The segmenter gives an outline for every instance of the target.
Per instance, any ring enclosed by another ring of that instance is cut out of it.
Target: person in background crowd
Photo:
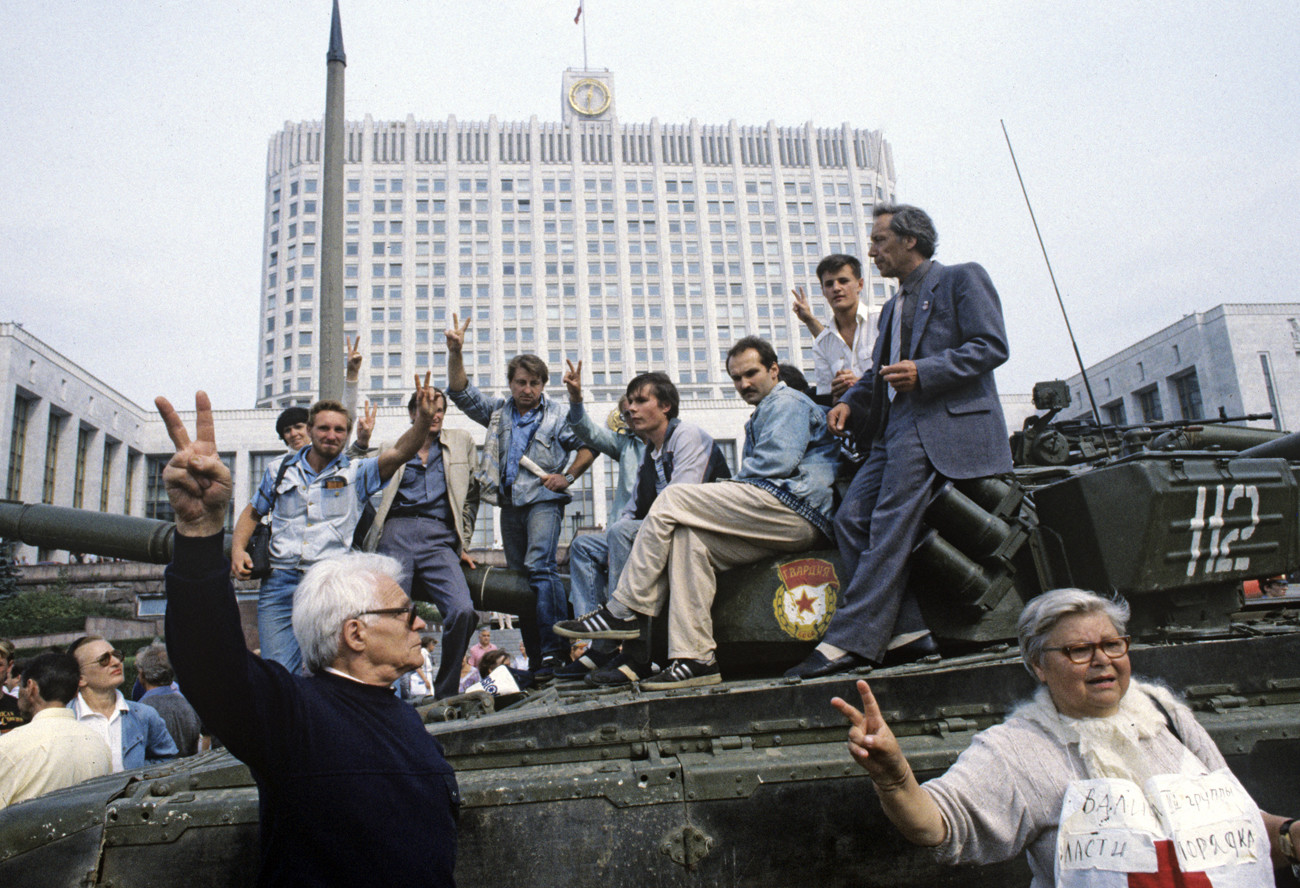
[[[437,645],[437,638],[429,637],[423,640],[421,653],[422,665],[408,675],[410,680],[407,695],[409,699],[416,700],[435,693],[433,677],[433,655]],[[450,696],[450,694],[440,696]]]
[[[95,730],[106,742],[111,752],[113,771],[131,770],[170,759],[177,755],[178,750],[160,714],[153,707],[125,699],[120,690],[124,679],[123,654],[100,636],[88,635],[75,640],[66,651],[75,657],[80,671],[80,689],[70,707],[78,720]]]
[[[78,721],[66,705],[76,696],[80,676],[76,659],[67,653],[48,652],[29,659],[20,680],[20,709],[29,723],[14,729],[0,738],[0,808],[112,772],[112,758],[107,742],[94,730]]]
[[[13,672],[15,660],[15,648],[12,642],[0,638],[0,679],[3,683],[3,689],[0,693],[0,735],[22,724],[24,720],[18,706],[18,681],[17,674]],[[13,688],[10,692],[11,683]]]
[[[470,655],[468,653],[462,661],[461,676],[458,688],[459,693],[465,693],[469,687],[478,682],[480,678],[476,664],[472,663]]]
[[[476,667],[483,656],[489,651],[498,649],[496,645],[492,642],[491,633],[491,629],[484,625],[479,631],[478,642],[469,648],[468,657],[469,661],[472,666]]]
[[[193,755],[200,750],[200,742],[203,732],[201,720],[193,708],[174,684],[175,677],[165,646],[160,643],[154,643],[136,652],[135,663],[137,672],[145,690],[140,702],[154,708],[162,717],[169,733],[182,757]]]

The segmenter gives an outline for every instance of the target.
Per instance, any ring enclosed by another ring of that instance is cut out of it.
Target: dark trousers
[[[423,517],[391,517],[385,523],[377,552],[397,559],[403,567],[402,587],[409,597],[434,604],[443,616],[442,652],[434,689],[436,698],[452,696],[458,692],[461,664],[476,629],[478,621],[457,552],[458,538],[443,522]]]
[[[834,520],[835,535],[848,580],[843,594],[844,606],[835,613],[823,641],[880,663],[891,638],[896,635],[927,629],[914,595],[907,591],[911,553],[919,539],[924,511],[942,479],[927,458],[905,398],[901,398],[894,405],[882,435],[874,441],[870,453],[852,481]]]

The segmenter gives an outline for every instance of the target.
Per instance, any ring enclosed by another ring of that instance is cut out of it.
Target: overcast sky
[[[589,64],[612,69],[620,120],[838,126],[880,129],[894,150],[900,198],[929,209],[940,231],[939,259],[983,262],[1002,294],[1012,358],[998,374],[1002,391],[1027,393],[1033,381],[1076,372],[1065,331],[999,125],[1005,118],[1085,360],[1094,362],[1186,315],[1225,302],[1298,301],[1292,281],[1300,219],[1299,6],[1294,0],[1239,2],[776,2],[588,0]],[[319,119],[323,113],[330,2],[8,0],[0,5],[0,108],[4,113],[0,180],[0,320],[13,320],[142,405],[161,392],[176,398],[205,386],[219,409],[247,408],[254,403],[265,161],[268,138],[288,121]],[[578,0],[443,1],[342,0],[349,118],[559,119],[561,70],[582,65],[582,28],[572,24]]]

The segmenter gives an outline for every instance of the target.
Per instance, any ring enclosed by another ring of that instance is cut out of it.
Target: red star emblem
[[[810,614],[814,612],[815,599],[810,598],[807,591],[803,591],[800,598],[794,601],[798,608],[799,613],[806,612]]]

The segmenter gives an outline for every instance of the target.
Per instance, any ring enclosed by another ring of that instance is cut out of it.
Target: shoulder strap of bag
[[[293,458],[295,454],[290,454],[285,456],[282,460],[273,485],[272,492],[268,509],[262,520],[265,523],[269,523],[270,515],[274,508],[275,503],[278,496],[278,488],[287,470],[289,464]]]

